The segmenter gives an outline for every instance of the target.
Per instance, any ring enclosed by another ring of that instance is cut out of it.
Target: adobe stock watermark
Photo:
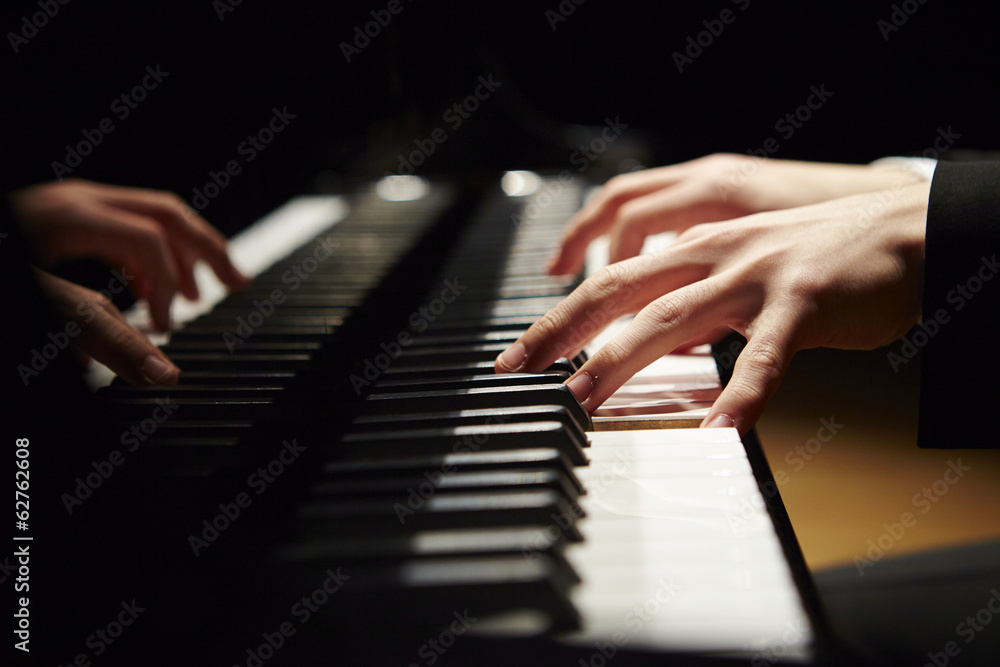
[[[916,525],[918,518],[914,513],[908,511],[901,514],[897,522],[883,524],[884,532],[876,538],[867,540],[867,549],[864,555],[854,555],[853,562],[860,576],[864,576],[866,568],[872,567],[904,537],[907,531]],[[926,515],[948,493],[952,486],[958,483],[972,468],[961,463],[961,458],[947,461],[948,465],[941,477],[929,485],[924,487],[912,497],[911,503],[915,509],[919,509],[921,515]]]
[[[66,664],[85,666],[91,664],[91,655],[95,658],[103,655],[124,633],[125,629],[133,625],[146,608],[138,606],[137,601],[133,598],[130,602],[122,601],[120,604],[121,610],[117,612],[114,618],[102,627],[97,629],[85,639],[85,645],[93,652],[80,652]]]
[[[788,141],[812,119],[815,113],[824,107],[835,94],[835,91],[827,90],[825,82],[818,85],[811,85],[803,103],[778,118],[774,124],[773,129],[784,141]],[[744,160],[731,172],[727,181],[715,184],[722,201],[727,201],[733,190],[743,187],[759,170],[764,159],[772,157],[781,150],[782,145],[776,136],[770,136],[763,141],[759,148],[746,150],[746,154],[754,159]]]
[[[179,407],[170,397],[155,399],[156,407],[152,409],[149,416],[135,423],[122,433],[119,439],[125,450],[114,449],[109,452],[107,457],[99,461],[91,461],[92,470],[85,475],[74,480],[76,484],[71,492],[64,492],[60,497],[68,514],[71,515],[77,509],[111,478],[127,459],[125,455],[133,453],[157,431],[160,425],[169,419]]]
[[[982,607],[958,623],[955,628],[955,634],[964,639],[964,645],[968,645],[993,622],[995,616],[1000,614],[1000,591],[996,588],[992,588]],[[956,657],[961,653],[962,647],[957,641],[952,640],[945,643],[941,651],[932,651],[927,653],[928,660],[923,667],[945,667]]]
[[[629,127],[629,125],[620,121],[620,116],[616,115],[613,119],[609,116],[604,119],[604,128],[588,142],[577,147],[569,156],[569,162],[575,166],[577,173],[583,174]],[[536,219],[541,216],[542,212],[561,196],[566,188],[574,184],[574,176],[569,169],[564,169],[555,177],[545,179],[543,188],[531,198],[524,208],[511,214],[511,221],[516,229],[527,221]]]
[[[111,134],[117,127],[111,116],[106,116],[97,122],[94,128],[81,130],[82,138],[72,145],[67,144],[64,148],[66,152],[62,162],[55,160],[51,162],[54,175],[60,181],[70,174],[83,163],[83,159],[93,153],[96,147],[102,143],[107,135]],[[161,70],[161,64],[154,66],[146,66],[144,75],[132,88],[113,99],[108,108],[112,115],[120,121],[126,120],[131,114],[170,74]]]
[[[844,424],[838,423],[833,415],[828,419],[822,417],[815,436],[808,439],[801,445],[796,445],[791,451],[787,452],[784,458],[785,462],[792,467],[793,472],[800,472],[805,466],[806,462],[811,461],[821,450],[823,445],[831,441],[839,432],[845,428]]]
[[[200,530],[197,534],[193,533],[188,536],[188,543],[196,557],[213,543],[240,517],[244,510],[252,506],[253,498],[247,491],[241,491],[229,502],[218,503],[219,512],[210,518],[203,519]],[[277,456],[265,465],[258,468],[247,477],[246,484],[258,496],[264,493],[299,457],[306,447],[297,443],[297,439],[293,437],[292,441],[284,440]]]
[[[642,604],[638,604],[624,614],[622,621],[622,628],[612,632],[608,640],[594,642],[595,651],[588,658],[579,658],[577,667],[605,667],[613,659],[620,649],[629,643],[630,639],[629,631],[632,635],[637,635],[677,594],[682,588],[670,578],[667,580],[659,579],[657,588]]]
[[[193,187],[191,204],[197,211],[201,212],[230,185],[234,177],[242,173],[244,164],[250,164],[274,141],[278,134],[283,132],[297,115],[289,112],[286,105],[279,110],[276,106],[272,108],[271,116],[260,129],[248,135],[236,146],[236,152],[239,157],[228,160],[218,172],[209,170],[207,181],[200,187]]]
[[[570,503],[568,512],[550,513],[552,523],[543,528],[536,529],[533,543],[524,545],[521,551],[523,558],[530,560],[538,557],[556,543],[561,536],[572,528],[577,520],[585,516],[586,512],[577,501]],[[588,498],[599,498],[620,481],[621,481],[631,468],[631,463],[622,451],[618,451],[612,461],[602,462],[600,474],[589,479],[587,485]]]
[[[885,214],[889,207],[903,191],[907,183],[902,180],[893,182],[888,189],[872,194],[864,208],[859,212],[857,220],[848,230],[848,236],[853,239],[859,234],[868,230],[872,227],[878,217]],[[922,152],[921,157],[932,159],[936,159],[949,150],[961,136],[949,126],[946,128],[938,127],[936,136],[929,147]]]
[[[69,347],[71,341],[83,332],[80,326],[75,320],[68,320],[61,329],[47,334],[48,342],[31,349],[29,362],[20,364],[15,368],[22,382],[25,386],[47,368],[50,362],[54,360]],[[105,288],[99,290],[99,294],[110,301],[113,295],[121,294],[136,277],[127,273],[126,268],[122,267],[121,271],[111,270],[112,277]],[[99,306],[94,300],[80,302],[76,307],[76,313],[86,324],[90,324],[96,317]]]
[[[17,32],[9,31],[7,37],[14,54],[18,54],[21,48],[29,43],[29,41],[38,35],[40,30],[48,25],[49,21],[55,18],[61,7],[69,4],[70,0],[37,0],[38,11],[22,16]]]
[[[378,37],[390,24],[395,16],[399,15],[405,7],[400,0],[389,0],[385,9],[372,10],[368,11],[372,19],[361,25],[355,25],[351,42],[341,41],[339,47],[348,64]]]
[[[482,103],[486,102],[503,83],[496,81],[492,74],[480,75],[472,92],[461,100],[453,104],[442,113],[442,122],[446,123],[452,132],[458,131],[465,121],[469,119]],[[405,156],[401,154],[397,155],[398,161],[396,175],[411,175],[432,156],[440,145],[445,143],[449,137],[448,132],[442,127],[436,127],[427,137],[414,139],[414,149]],[[384,176],[393,176],[392,172],[386,172]]]
[[[881,18],[876,22],[876,26],[879,30],[884,41],[888,42],[889,38],[899,31],[902,26],[906,24],[911,17],[919,10],[922,5],[926,4],[927,0],[905,0],[900,3],[893,3],[888,18]]]
[[[243,3],[243,0],[213,0],[212,5],[220,22],[223,22],[229,13],[233,12],[239,6]]]
[[[371,386],[402,352],[404,348],[408,347],[414,342],[410,330],[402,330],[392,340],[379,342],[382,352],[378,353],[371,359],[365,358],[362,363],[363,370],[360,375],[356,373],[351,374],[350,381],[356,395],[360,396],[363,389]],[[422,305],[409,316],[408,321],[410,328],[418,334],[424,332],[446,309],[448,305],[455,302],[467,287],[459,283],[459,278],[455,278],[443,280],[443,285],[437,297]]]
[[[772,499],[779,494],[778,487],[786,485],[792,478],[785,470],[776,468],[772,472],[773,481],[769,480],[759,484],[760,495],[756,494],[742,500],[737,507],[727,510],[727,521],[733,532],[738,534],[754,518],[767,512],[766,499]],[[794,472],[798,472],[821,451],[823,446],[834,438],[846,426],[837,422],[835,416],[821,418],[815,436],[807,439],[802,445],[797,445],[785,455],[785,462],[792,466]]]
[[[417,653],[419,657],[423,659],[423,664],[430,666],[435,664],[455,643],[457,638],[467,632],[478,619],[470,615],[469,609],[465,609],[460,613],[456,611],[452,613],[453,621],[436,638],[432,638],[418,648]],[[420,663],[409,663],[408,667],[420,667]]]
[[[561,0],[555,9],[548,9],[544,11],[544,16],[550,28],[553,32],[574,13],[578,7],[584,4],[587,0]]]
[[[766,667],[779,663],[788,653],[789,647],[801,646],[803,639],[811,635],[810,629],[803,620],[796,621],[786,621],[784,630],[780,636],[773,639],[768,646],[755,652],[750,661],[751,667]]]
[[[900,368],[914,358],[952,318],[952,311],[959,312],[982,291],[985,286],[996,276],[1000,267],[995,254],[990,257],[982,256],[979,267],[963,282],[958,283],[946,295],[946,301],[952,308],[938,308],[932,315],[928,314],[910,333],[900,338],[898,352],[890,349],[886,355],[887,360],[894,372],[898,373]]]
[[[231,354],[242,344],[246,342],[265,321],[276,312],[277,307],[285,302],[288,296],[283,288],[278,287],[273,289],[263,300],[253,299],[251,303],[252,309],[244,316],[237,316],[235,330],[223,332],[222,339]],[[312,254],[295,263],[282,274],[281,279],[283,284],[288,286],[288,290],[294,292],[317,271],[320,265],[333,255],[339,244],[330,236],[325,236],[315,242]]]
[[[261,633],[261,643],[247,648],[241,662],[234,662],[232,667],[261,667],[275,655],[298,630],[312,619],[330,600],[332,596],[339,592],[351,577],[343,573],[341,567],[337,567],[335,571],[329,567],[324,573],[325,577],[320,585],[299,599],[291,606],[289,613],[299,625],[291,620],[282,621],[273,631],[265,631]]]
[[[724,8],[719,14],[717,18],[704,20],[700,23],[704,29],[687,37],[683,53],[679,51],[672,52],[672,59],[679,73],[683,73],[684,68],[694,63],[694,60],[703,55],[706,49],[710,48],[723,33],[726,27],[734,23],[738,14],[730,8]],[[750,0],[731,0],[732,4],[736,5],[740,12],[745,11],[750,5]]]
[[[422,510],[442,485],[444,479],[453,475],[458,471],[456,463],[461,456],[480,450],[489,440],[488,428],[473,426],[469,427],[458,427],[458,432],[461,436],[453,444],[451,452],[455,457],[446,457],[438,469],[424,472],[425,481],[407,488],[407,498],[405,504],[401,502],[394,503],[393,509],[401,525],[405,525],[409,517]],[[507,423],[508,419],[501,415],[489,416],[484,422],[484,426]]]

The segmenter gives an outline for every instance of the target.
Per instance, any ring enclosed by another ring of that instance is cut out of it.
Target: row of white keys
[[[588,493],[579,503],[586,516],[577,523],[586,540],[569,548],[567,556],[583,580],[572,595],[584,621],[582,629],[564,640],[578,646],[610,641],[649,650],[755,654],[780,651],[785,658],[806,658],[813,634],[788,564],[736,430],[731,429],[672,429],[591,432],[590,466],[576,469]]]

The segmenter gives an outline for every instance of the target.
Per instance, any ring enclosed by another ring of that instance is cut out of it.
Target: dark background
[[[465,175],[511,168],[574,169],[571,155],[609,116],[629,125],[629,132],[585,174],[596,182],[637,162],[650,166],[689,159],[715,151],[746,152],[776,139],[779,158],[863,162],[889,154],[923,153],[943,128],[961,136],[946,156],[1000,146],[994,99],[998,59],[995,44],[996,11],[992,4],[941,0],[768,3],[752,0],[745,11],[729,0],[651,3],[587,0],[553,30],[545,14],[571,2],[444,3],[402,0],[404,10],[348,64],[339,48],[388,1],[281,3],[245,0],[220,18],[212,1],[107,3],[68,2],[14,54],[9,35],[22,30],[22,17],[41,11],[35,1],[6,3],[0,13],[4,70],[2,184],[5,190],[53,178],[51,163],[110,115],[112,100],[142,81],[147,66],[158,66],[170,76],[99,144],[72,175],[113,183],[173,190],[188,199],[230,160],[241,160],[243,170],[203,212],[208,219],[231,235],[295,194],[320,190],[349,191],[352,185],[396,169],[398,158],[443,126],[449,137],[418,170],[422,175]],[[869,401],[906,402],[917,386],[890,375],[881,351],[861,357],[823,350],[790,373],[761,429],[771,459],[782,466],[786,452],[815,435],[818,418],[836,415],[852,426],[824,455],[848,472],[822,484],[823,458],[782,492],[808,549],[810,534],[835,534],[844,553],[855,552],[899,514],[894,501],[908,499],[912,459],[883,459],[863,423]],[[57,463],[70,478],[89,465],[88,449],[78,447],[90,404],[54,371],[31,388],[53,392],[37,404],[60,406],[50,420],[10,408],[10,425],[29,424],[41,448],[56,443],[61,455],[38,473],[37,498],[59,498]],[[90,600],[71,596],[53,584],[67,578],[100,588],[100,579],[71,558],[49,547],[37,578],[49,596],[38,608],[80,613],[79,624],[91,623]],[[473,92],[478,76],[492,74],[503,86],[456,131],[446,127],[441,113]],[[246,164],[236,147],[266,124],[276,106],[297,116],[254,162]],[[681,74],[673,59],[726,8],[736,17]],[[774,125],[805,102],[815,85],[834,96],[788,139]],[[4,307],[8,333],[23,328],[27,350],[56,326]],[[915,452],[912,414],[899,410],[876,418],[883,430],[900,429],[899,448]],[[885,40],[877,25],[904,5],[915,13]],[[888,492],[881,507],[856,489],[881,489],[886,479],[900,479],[903,493]],[[38,294],[3,278],[8,293],[25,304],[40,301]],[[809,491],[838,500],[849,491],[857,503],[801,503]],[[959,512],[934,514],[942,524],[961,525]],[[852,540],[830,528],[858,522]],[[79,544],[95,543],[81,522]],[[65,633],[75,649],[84,634]],[[47,437],[46,426],[67,438]]]
[[[943,127],[960,134],[954,149],[993,148],[998,142],[993,99],[997,61],[993,35],[996,11],[983,2],[748,2],[646,3],[598,0],[560,4],[575,10],[553,30],[545,11],[559,11],[560,2],[433,3],[428,0],[400,0],[403,10],[347,64],[340,48],[388,2],[269,2],[247,0],[219,16],[220,2],[68,3],[14,54],[9,33],[22,31],[22,17],[40,11],[37,1],[9,5],[2,25],[8,66],[6,188],[52,178],[52,163],[106,116],[117,126],[72,175],[110,182],[174,190],[188,199],[231,159],[241,160],[244,169],[203,212],[215,224],[231,234],[294,194],[322,189],[346,190],[354,183],[397,169],[398,158],[437,127],[446,127],[449,137],[417,171],[423,174],[468,173],[471,169],[571,168],[571,152],[610,116],[630,125],[629,136],[586,174],[596,181],[631,165],[629,154],[648,166],[683,160],[716,151],[746,152],[776,137],[781,158],[862,162],[886,155],[924,152]],[[456,131],[442,122],[442,112],[474,91],[477,76],[490,74],[503,85]],[[146,66],[157,66],[171,74],[127,119],[119,121],[110,110],[111,101],[140,82]],[[246,164],[236,146],[267,123],[275,106],[297,116],[252,164]],[[823,85],[835,95],[787,140],[774,123],[806,101],[811,87]],[[672,58],[726,8],[736,17],[681,73]],[[877,23],[889,19],[913,12],[886,40]]]

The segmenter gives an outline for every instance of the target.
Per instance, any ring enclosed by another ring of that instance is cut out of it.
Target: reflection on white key
[[[602,430],[612,428],[627,428],[651,419],[656,421],[650,428],[664,428],[670,421],[690,427],[703,419],[717,396],[721,385],[715,364],[707,344],[682,355],[668,355],[655,361],[638,373],[605,402],[595,414],[595,428]],[[608,263],[608,236],[603,236],[593,241],[587,248],[584,273],[589,276]],[[588,354],[592,354],[628,326],[631,316],[612,322],[584,349]],[[642,250],[645,255],[668,247],[676,238],[676,232],[667,232],[646,237]],[[672,396],[671,392],[690,392],[687,397]],[[587,194],[592,197],[596,192],[596,188]]]
[[[748,655],[780,646],[786,658],[807,658],[812,632],[779,541],[756,484],[741,441],[734,429],[591,432],[590,466],[576,470],[589,493],[579,502],[588,515],[577,523],[586,540],[569,548],[567,556],[584,581],[572,595],[586,626],[563,641],[584,647],[611,641],[620,646],[658,650],[720,653],[739,652]],[[712,472],[721,469],[729,471],[723,477]]]

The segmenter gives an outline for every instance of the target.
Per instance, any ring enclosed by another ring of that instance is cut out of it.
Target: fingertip
[[[527,353],[524,345],[521,341],[517,341],[501,353],[495,360],[495,372],[500,373],[506,373],[515,372],[521,369],[524,365],[527,358]]]
[[[238,290],[246,289],[251,283],[251,279],[240,271],[234,266],[230,264],[230,279],[228,284],[231,289]]]
[[[594,385],[594,381],[592,377],[589,373],[584,371],[578,373],[569,379],[565,383],[580,403],[584,404],[593,392]]]
[[[170,298],[163,300],[157,299],[156,303],[149,301],[149,307],[150,313],[154,327],[161,332],[168,332],[170,329]]]
[[[559,253],[551,259],[547,267],[547,273],[551,276],[559,276],[577,274],[582,266],[582,261],[574,259],[564,247]]]
[[[173,385],[178,382],[179,370],[175,365],[165,358],[155,354],[150,354],[145,359],[140,370],[142,376],[146,383],[152,385]]]
[[[730,415],[723,413],[716,413],[718,414],[706,416],[705,420],[700,424],[699,428],[730,428],[735,427],[736,422]]]

